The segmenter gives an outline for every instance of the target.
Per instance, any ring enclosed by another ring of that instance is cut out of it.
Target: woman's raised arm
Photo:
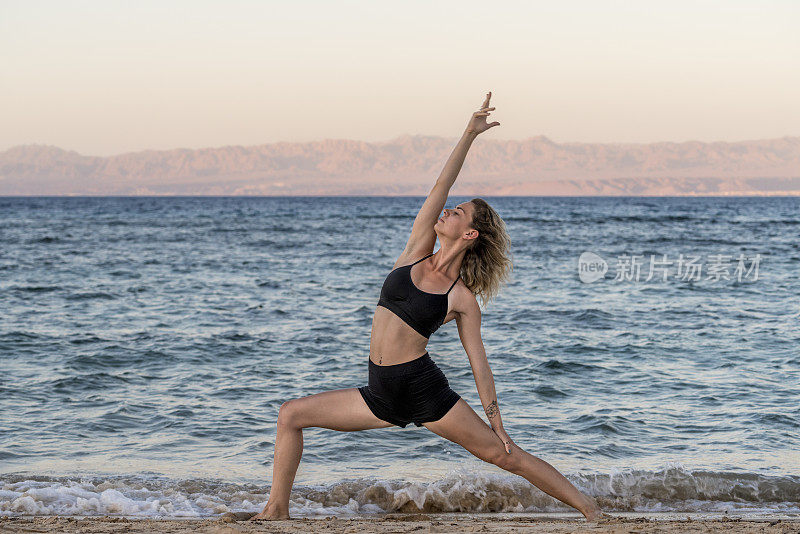
[[[486,119],[495,108],[489,106],[491,91],[486,97],[479,111],[473,114],[461,138],[448,159],[440,175],[418,213],[413,224],[409,239],[402,255],[411,258],[424,255],[432,252],[436,237],[433,227],[438,219],[445,205],[449,192],[459,173],[473,140],[481,133],[501,123],[497,122],[487,124]]]

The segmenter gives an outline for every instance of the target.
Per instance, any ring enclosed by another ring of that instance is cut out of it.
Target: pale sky
[[[50,144],[89,155],[108,155],[147,149],[196,148],[338,138],[381,142],[403,134],[459,136],[489,89],[497,109],[489,119],[502,124],[483,135],[496,139],[523,139],[541,134],[560,142],[732,141],[800,135],[800,1],[554,1],[302,1],[72,1],[0,0],[0,150],[27,143]]]

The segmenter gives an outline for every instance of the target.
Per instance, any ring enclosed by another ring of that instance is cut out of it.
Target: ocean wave
[[[77,301],[97,299],[108,300],[112,300],[118,298],[118,297],[112,294],[106,292],[98,291],[90,291],[86,292],[76,293],[65,296],[65,300],[71,300]]]
[[[0,474],[0,512],[12,515],[120,515],[136,517],[209,517],[232,511],[260,511],[267,502],[270,487],[251,484],[239,484],[209,479],[176,480],[152,475],[60,477]],[[289,510],[293,516],[352,515],[394,513],[531,513],[575,511],[542,492],[520,477],[460,469],[441,479],[425,482],[366,478],[350,479],[319,486],[295,486]],[[800,477],[692,470],[674,464],[657,471],[625,470],[602,474],[580,473],[567,476],[579,489],[595,498],[603,509],[610,512],[763,512],[800,513]]]
[[[12,286],[7,289],[13,291],[23,292],[38,293],[44,293],[63,290],[63,288],[59,286],[37,285],[30,286]]]
[[[581,374],[585,372],[603,370],[603,367],[599,366],[571,361],[564,361],[552,358],[538,364],[537,363],[537,368],[552,372],[548,374],[567,373],[572,373]]]

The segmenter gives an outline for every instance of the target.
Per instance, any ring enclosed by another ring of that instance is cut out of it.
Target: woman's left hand
[[[496,109],[493,107],[489,107],[489,103],[491,96],[491,92],[488,92],[486,98],[479,111],[475,112],[470,120],[466,130],[469,134],[477,135],[493,127],[501,124],[496,121],[487,125],[486,117],[491,116],[489,112]]]
[[[510,454],[511,452],[511,446],[517,446],[511,439],[502,427],[498,428],[493,428],[493,430],[498,437],[502,440],[507,453]]]

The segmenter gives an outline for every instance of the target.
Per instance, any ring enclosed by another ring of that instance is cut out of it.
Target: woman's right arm
[[[486,118],[495,107],[488,107],[492,92],[488,92],[480,110],[473,114],[461,138],[448,159],[441,173],[415,219],[409,239],[401,257],[413,258],[420,257],[432,252],[436,237],[433,228],[444,207],[451,188],[454,184],[473,141],[478,135],[492,127],[499,125],[500,122],[486,123]]]
[[[495,108],[489,106],[491,95],[489,91],[479,111],[475,112],[471,118],[460,140],[447,161],[436,183],[443,183],[448,191],[452,187],[459,173],[472,142],[481,133],[501,123],[495,122],[488,124],[486,122],[486,118]]]

